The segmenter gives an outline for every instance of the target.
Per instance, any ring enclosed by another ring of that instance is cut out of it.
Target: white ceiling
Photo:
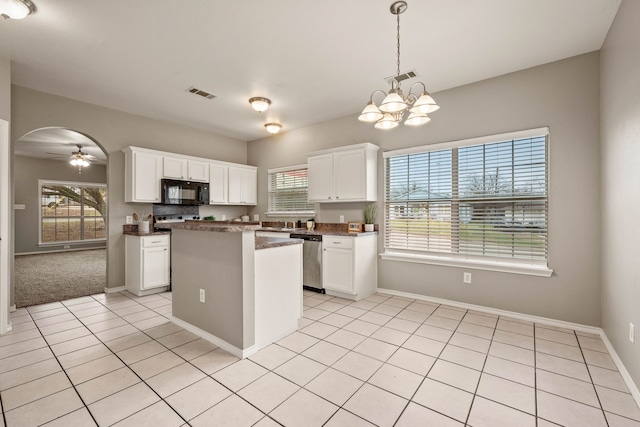
[[[396,17],[389,12],[390,0],[239,0],[112,0],[108,1],[34,0],[38,11],[22,21],[0,20],[0,54],[12,60],[12,83],[144,116],[179,123],[247,141],[268,136],[262,124],[273,120],[282,123],[285,131],[361,112],[373,90],[389,88],[383,79],[396,73]],[[401,17],[401,71],[415,69],[431,93],[600,49],[621,0],[408,0],[408,9]],[[252,95],[272,98],[271,108],[262,115],[252,110],[247,102]],[[192,85],[218,96],[210,101],[185,92]]]

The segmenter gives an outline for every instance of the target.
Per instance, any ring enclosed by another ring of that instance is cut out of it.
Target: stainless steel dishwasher
[[[303,246],[303,288],[320,293],[325,293],[322,284],[322,235],[292,234],[291,233],[290,238],[302,239],[304,241]]]

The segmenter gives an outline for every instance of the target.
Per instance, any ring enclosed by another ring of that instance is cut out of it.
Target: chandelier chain
[[[397,18],[397,71],[396,75],[400,75],[400,14],[399,12],[396,14]],[[398,82],[398,87],[400,86],[400,82]]]

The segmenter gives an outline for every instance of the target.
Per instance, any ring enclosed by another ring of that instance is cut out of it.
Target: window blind
[[[446,148],[431,146],[398,154],[385,152],[385,248],[394,250],[488,258],[523,260],[547,262],[547,224],[548,212],[547,189],[547,133],[545,128],[530,135],[506,139],[504,135],[498,135],[492,142],[443,144]]]
[[[287,168],[268,170],[268,191],[269,195],[268,208],[268,214],[288,213],[305,214],[312,214],[314,211],[314,204],[307,201],[308,179],[307,167],[304,165]]]

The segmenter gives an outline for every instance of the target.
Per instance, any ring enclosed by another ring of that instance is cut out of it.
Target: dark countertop
[[[147,233],[143,233],[135,231],[123,231],[124,236],[125,235],[129,235],[142,237],[146,236],[165,235],[170,235],[170,231],[168,230],[164,230],[160,231],[151,231]]]
[[[353,232],[330,230],[309,230],[305,228],[295,228],[297,229],[290,228],[268,227],[257,228],[256,232],[257,231],[278,232],[294,234],[313,235],[331,235],[351,237],[355,237],[369,235],[376,235],[379,233],[375,231],[369,232]]]
[[[303,240],[299,239],[282,238],[266,237],[255,237],[255,249],[258,250],[277,247],[299,244],[303,244]]]
[[[176,223],[162,224],[163,228],[183,230],[214,232],[234,232],[253,231],[260,228],[260,224],[256,222],[228,222],[206,221],[200,220],[198,221],[188,221],[181,223]],[[156,224],[156,228],[158,228],[158,224]]]

